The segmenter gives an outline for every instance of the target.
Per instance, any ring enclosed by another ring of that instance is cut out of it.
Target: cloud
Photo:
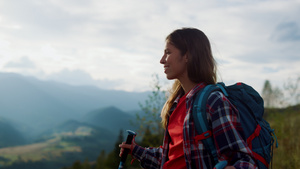
[[[288,41],[294,42],[295,41],[300,41],[300,30],[299,23],[295,22],[296,21],[293,21],[289,22],[284,22],[279,24],[276,28],[274,33],[273,34],[272,39],[276,39],[275,40],[280,42],[283,41],[283,42]]]
[[[21,60],[16,61],[12,61],[8,62],[6,65],[3,66],[6,68],[10,68],[25,69],[34,69],[36,67],[34,62],[33,62],[27,57],[25,56],[20,59]]]
[[[45,78],[45,79],[73,85],[79,86],[86,85],[96,86],[103,89],[113,89],[117,86],[118,86],[123,82],[121,81],[116,81],[112,80],[104,79],[101,80],[92,78],[90,74],[82,70],[77,69],[75,70],[63,69],[62,71],[48,75]]]
[[[109,88],[131,90],[147,90],[153,73],[158,73],[161,78],[165,76],[159,61],[163,51],[165,37],[175,29],[183,27],[196,27],[204,31],[208,36],[212,44],[214,55],[219,62],[221,67],[227,68],[224,73],[228,79],[234,81],[238,80],[246,74],[256,74],[252,79],[263,79],[268,76],[276,79],[275,75],[290,73],[287,69],[292,69],[296,72],[300,72],[296,63],[300,63],[299,50],[299,30],[300,22],[298,18],[300,9],[297,1],[287,0],[241,1],[231,0],[221,1],[215,0],[207,1],[191,0],[183,1],[179,0],[167,1],[154,0],[150,1],[129,0],[125,2],[118,0],[114,1],[82,0],[46,0],[42,1],[30,0],[10,0],[8,1],[0,1],[0,56],[6,60],[2,63],[11,63],[5,66],[0,66],[1,71],[17,67],[15,63],[22,62],[14,60],[20,56],[29,56],[35,67],[36,72],[43,72],[51,78],[76,85],[83,84],[87,85],[91,84]],[[24,73],[20,69],[14,71]]]
[[[276,68],[265,66],[267,67],[263,67],[263,72],[266,73],[275,73],[280,71],[280,68]]]

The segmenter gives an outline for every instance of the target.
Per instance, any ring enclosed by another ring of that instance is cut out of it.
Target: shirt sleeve
[[[162,155],[162,149],[161,147],[155,148],[150,147],[148,148],[144,148],[140,146],[136,145],[132,152],[132,154],[133,156],[140,161],[140,163],[143,168],[152,169],[156,169],[160,167]]]
[[[218,155],[219,161],[227,160],[229,164],[233,166],[238,169],[256,169],[257,167],[255,162],[252,156],[252,152],[249,148],[245,142],[243,138],[244,136],[242,127],[240,123],[238,111],[221,92],[213,92],[208,99],[207,105],[208,113],[208,120],[211,126],[213,133],[214,140]]]

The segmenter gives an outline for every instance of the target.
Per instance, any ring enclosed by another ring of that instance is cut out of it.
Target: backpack
[[[247,85],[243,83],[237,83],[231,86],[227,86],[223,83],[218,83],[214,85],[208,85],[198,93],[194,102],[193,107],[193,111],[192,116],[194,120],[196,130],[200,137],[205,147],[210,151],[216,165],[215,168],[223,168],[227,165],[227,161],[218,162],[217,152],[215,147],[214,142],[211,136],[211,132],[208,128],[208,124],[206,112],[206,103],[209,96],[213,91],[221,91],[238,110],[242,127],[243,128],[246,140],[245,141],[249,147],[252,151],[255,159],[257,163],[259,169],[268,169],[272,159],[273,153],[273,145],[276,139],[276,147],[278,147],[277,139],[273,129],[271,129],[269,123],[263,119],[264,109],[264,105],[262,97],[252,87]]]

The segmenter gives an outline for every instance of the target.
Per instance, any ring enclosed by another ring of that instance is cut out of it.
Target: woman
[[[166,46],[162,57],[160,63],[164,65],[164,72],[169,80],[175,79],[171,93],[161,112],[162,121],[165,132],[163,146],[156,148],[143,148],[134,143],[130,145],[123,143],[120,145],[122,153],[125,147],[131,150],[131,154],[141,162],[141,166],[148,169],[152,168],[163,169],[182,169],[186,168],[191,169],[210,169],[214,167],[213,157],[210,154],[201,141],[194,139],[197,135],[192,117],[192,107],[196,94],[207,85],[216,83],[216,65],[211,51],[211,47],[208,39],[202,31],[194,28],[184,28],[173,31],[166,39]],[[221,161],[227,160],[228,164],[224,169],[243,168],[257,168],[255,162],[249,149],[239,133],[243,133],[236,109],[221,92],[216,91],[211,93],[207,101],[206,109],[209,126],[213,134],[213,139],[217,148],[218,160]]]

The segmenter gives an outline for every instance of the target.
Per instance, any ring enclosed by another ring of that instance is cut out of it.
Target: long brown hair
[[[188,76],[191,81],[197,83],[203,82],[207,84],[216,84],[216,63],[213,57],[211,49],[210,43],[206,35],[201,31],[197,29],[193,28],[181,28],[183,29],[178,29],[174,31],[166,37],[166,42],[170,43],[180,50],[182,57],[187,53],[188,61],[187,66]],[[163,108],[161,114],[163,127],[164,126],[166,129],[168,118],[170,115],[170,110],[176,98],[184,93],[184,91],[179,80],[176,79],[170,92],[170,95]]]

